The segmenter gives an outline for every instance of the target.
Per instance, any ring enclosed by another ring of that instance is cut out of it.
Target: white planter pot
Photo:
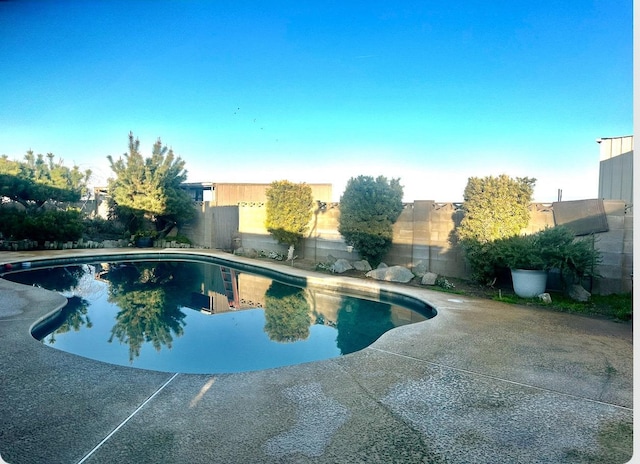
[[[519,297],[526,298],[533,298],[546,291],[547,271],[535,270],[511,269],[512,280],[514,291]]]

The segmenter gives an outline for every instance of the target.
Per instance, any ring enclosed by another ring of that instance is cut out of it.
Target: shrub
[[[457,230],[458,237],[461,241],[474,240],[484,243],[493,241],[497,239],[518,235],[529,223],[529,208],[536,179],[526,177],[513,179],[505,175],[501,175],[497,177],[489,176],[484,178],[470,177],[464,192],[464,201],[463,206],[464,216]]]
[[[488,284],[496,279],[501,269],[506,267],[504,260],[500,255],[499,247],[493,242],[482,242],[476,239],[468,239],[461,242],[465,255],[466,259],[470,267],[471,275],[471,279],[482,284]]]
[[[267,190],[266,217],[265,226],[269,233],[280,243],[295,247],[304,236],[308,230],[312,214],[313,199],[311,187],[305,183],[295,184],[285,180],[273,182]]]
[[[1,231],[4,237],[15,240],[27,239],[37,241],[41,245],[46,241],[75,241],[82,237],[83,225],[81,214],[78,210],[73,209],[65,210],[46,210],[40,209],[29,211],[8,208],[2,208],[0,212],[0,223],[2,227]]]
[[[127,236],[125,226],[118,221],[112,220],[106,220],[100,217],[96,217],[89,219],[84,219],[83,224],[84,231],[83,232],[83,238],[86,240],[100,241],[107,240],[115,240],[123,238]]]
[[[345,191],[340,200],[340,215],[338,231],[344,238],[346,243],[356,249],[362,258],[367,260],[374,267],[378,265],[392,244],[393,226],[403,209],[402,199],[403,195],[403,189],[398,179],[387,180],[384,176],[379,176],[375,179],[369,176],[359,176],[348,181]]]

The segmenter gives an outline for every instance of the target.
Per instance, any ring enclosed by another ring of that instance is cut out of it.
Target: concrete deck
[[[464,463],[622,463],[631,459],[632,407],[632,325],[477,299],[419,288],[304,272],[289,266],[273,264],[277,269],[333,285],[347,285],[366,290],[381,288],[419,297],[438,309],[436,318],[390,331],[367,349],[336,359],[264,371],[221,375],[199,375],[152,372],[91,361],[44,346],[30,336],[30,327],[38,319],[65,303],[60,295],[0,279],[0,456],[10,464],[33,463]],[[110,252],[102,250],[58,252],[0,253],[0,264],[55,256],[64,257]],[[199,252],[235,259],[232,255],[205,250]]]

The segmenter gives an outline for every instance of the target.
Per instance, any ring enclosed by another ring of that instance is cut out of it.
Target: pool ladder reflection
[[[222,275],[223,285],[224,283],[225,294],[228,300],[230,308],[236,309],[240,308],[240,304],[238,290],[237,278],[235,270],[224,266],[220,266],[220,270]]]

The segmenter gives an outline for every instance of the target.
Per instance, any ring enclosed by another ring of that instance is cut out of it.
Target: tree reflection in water
[[[88,265],[75,265],[73,266],[56,267],[30,270],[27,272],[19,272],[11,276],[12,281],[30,285],[37,281],[37,286],[43,288],[61,293],[72,293],[79,285],[81,279],[87,273]],[[92,324],[88,316],[88,312],[89,302],[82,297],[74,295],[75,296],[67,297],[67,305],[62,308],[58,319],[65,321],[54,332],[50,333],[46,341],[50,344],[56,343],[56,334],[63,334],[72,331],[79,331],[82,326],[91,328]]]
[[[121,308],[116,317],[116,323],[112,329],[109,343],[116,339],[129,346],[129,359],[131,363],[139,355],[143,343],[150,343],[159,352],[164,345],[171,349],[174,335],[179,338],[184,332],[186,314],[181,309],[181,303],[189,294],[189,282],[193,282],[189,266],[174,262],[162,262],[158,263],[133,263],[123,266],[114,267],[103,277],[110,282],[109,291],[109,301]]]
[[[264,330],[272,341],[283,342],[292,342],[307,339],[309,335],[309,329],[311,322],[309,303],[305,297],[304,290],[300,288],[294,287],[273,281],[265,294],[265,325]]]
[[[40,269],[34,269],[27,272],[19,272],[11,275],[11,280],[15,282],[22,283],[26,285],[32,285],[33,282],[37,282],[37,286],[43,288],[61,293],[71,291],[77,287],[81,278],[86,274],[86,266],[79,266],[74,266],[56,267]]]
[[[344,298],[338,311],[336,326],[338,330],[337,341],[337,345],[342,354],[352,353],[360,350],[370,345],[376,340],[385,332],[395,327],[391,319],[391,305],[385,303],[375,302],[352,298]]]
[[[88,328],[92,328],[92,323],[88,315],[89,302],[83,298],[76,296],[67,298],[67,304],[61,311],[61,319],[65,321],[54,331],[50,334],[46,341],[47,343],[53,345],[56,341],[56,334],[63,334],[72,331],[78,332],[82,326],[86,326]]]

